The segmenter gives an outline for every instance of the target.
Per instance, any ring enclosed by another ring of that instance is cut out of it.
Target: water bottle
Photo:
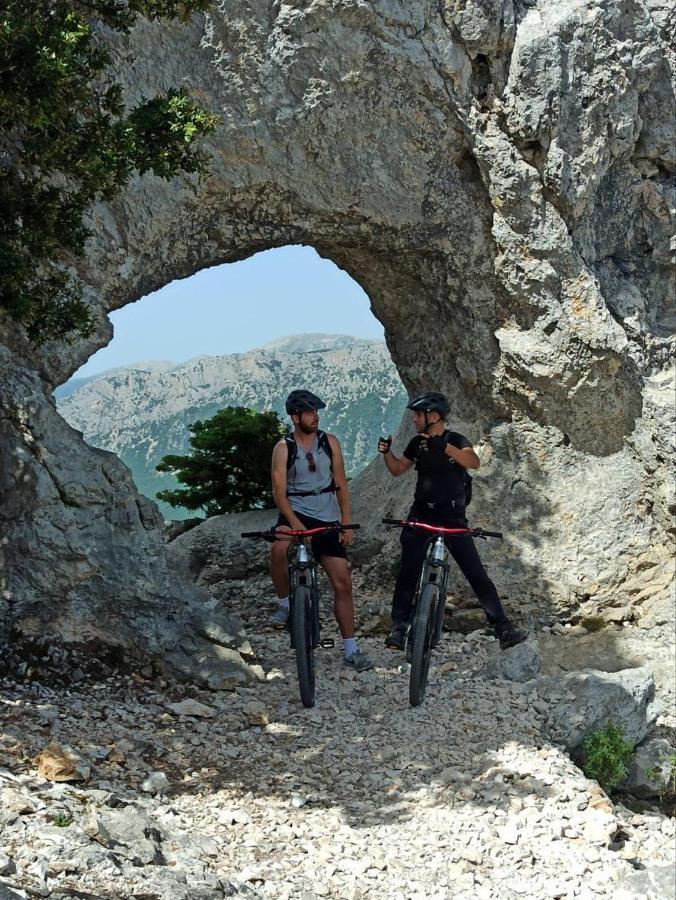
[[[443,541],[440,537],[435,540],[433,548],[432,559],[436,562],[443,562],[445,555],[445,549]]]

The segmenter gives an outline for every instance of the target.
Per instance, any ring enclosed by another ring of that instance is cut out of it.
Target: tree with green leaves
[[[273,507],[270,470],[272,452],[276,443],[286,432],[286,428],[275,412],[259,412],[243,407],[227,407],[205,422],[197,421],[188,427],[191,434],[189,442],[193,450],[190,456],[166,455],[156,467],[157,471],[173,474],[184,488],[158,492],[157,498],[174,506],[181,506],[191,510],[203,509],[207,516]]]
[[[0,309],[22,323],[33,342],[90,334],[94,323],[80,284],[67,267],[83,255],[88,234],[85,216],[97,200],[109,200],[127,184],[133,173],[152,173],[167,180],[180,173],[205,173],[208,157],[196,144],[216,127],[218,118],[199,106],[180,88],[147,98],[127,109],[122,88],[110,66],[109,35],[129,32],[138,17],[184,20],[209,6],[210,0],[0,0]]]

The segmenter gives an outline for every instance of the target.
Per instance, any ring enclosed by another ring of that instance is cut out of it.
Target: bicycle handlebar
[[[264,531],[244,532],[239,535],[243,538],[260,538],[268,540],[274,540],[278,538],[310,536],[332,531],[337,531],[356,530],[360,528],[359,524],[331,525],[302,530],[286,530],[278,532],[274,530]]]
[[[504,534],[500,532],[487,531],[480,528],[452,528],[420,522],[415,520],[405,520],[381,519],[382,523],[386,525],[401,527],[407,526],[440,533],[461,535],[466,534],[481,538],[485,538],[492,537],[502,539]]]

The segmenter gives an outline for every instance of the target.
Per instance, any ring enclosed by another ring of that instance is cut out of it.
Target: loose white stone
[[[170,783],[165,773],[160,771],[156,771],[150,773],[141,785],[141,789],[145,792],[154,795],[165,793],[169,787]]]
[[[201,718],[210,718],[215,716],[215,710],[211,707],[193,699],[188,699],[167,705],[169,710],[178,716],[189,716]]]

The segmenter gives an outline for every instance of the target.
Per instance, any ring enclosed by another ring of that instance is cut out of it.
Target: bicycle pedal
[[[330,649],[335,647],[335,640],[331,638],[325,638],[320,640],[320,647],[324,649]]]

